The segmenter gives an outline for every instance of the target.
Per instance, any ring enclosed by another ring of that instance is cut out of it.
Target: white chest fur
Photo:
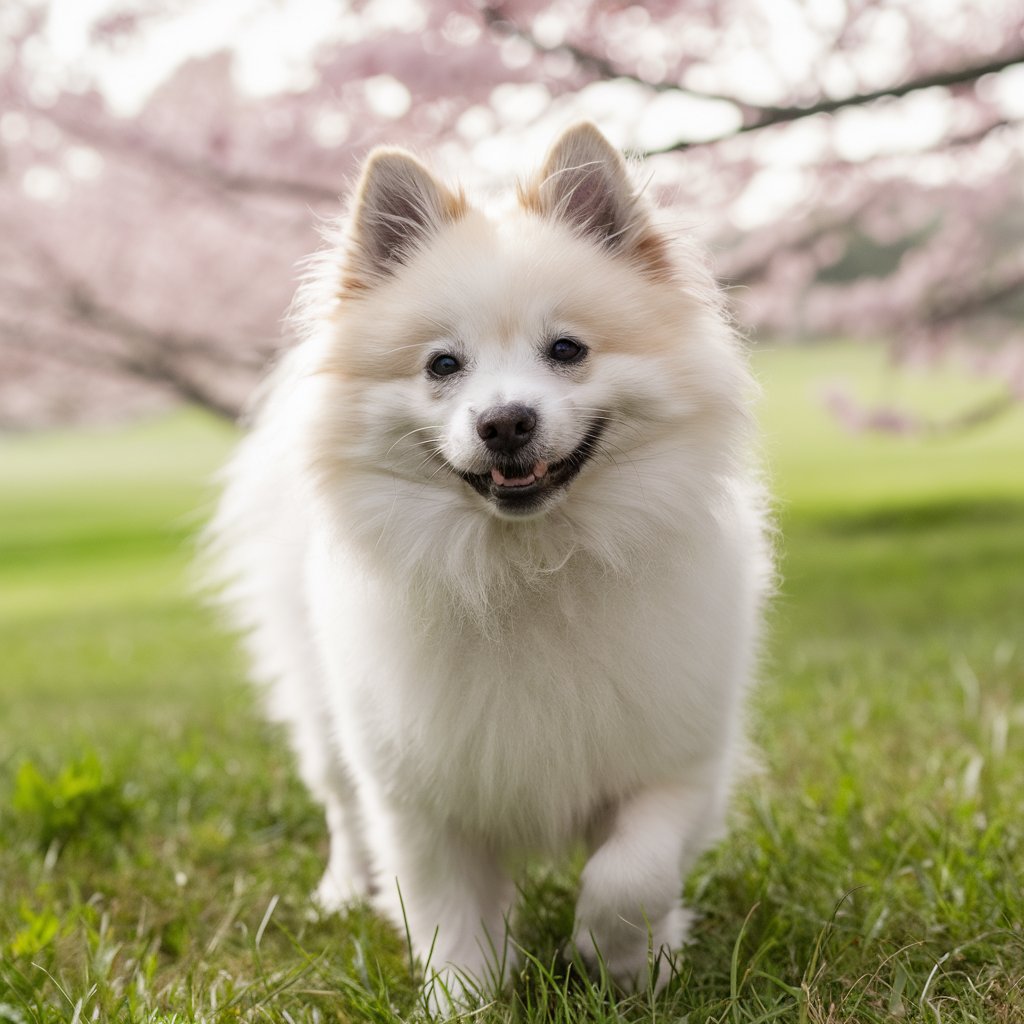
[[[681,777],[727,739],[744,666],[737,664],[747,617],[729,596],[740,580],[724,545],[704,547],[699,556],[669,559],[635,579],[612,579],[580,566],[566,566],[561,577],[498,604],[490,618],[468,619],[441,597],[416,600],[356,571],[342,553],[319,544],[312,549],[307,586],[326,671],[327,702],[345,759],[356,778],[387,790],[391,798],[416,802],[488,842],[504,848],[557,848],[578,834],[602,807],[641,786]]]

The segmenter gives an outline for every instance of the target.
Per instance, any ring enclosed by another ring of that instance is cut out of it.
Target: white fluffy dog
[[[212,536],[228,603],[248,637],[256,677],[267,686],[272,713],[288,725],[303,776],[326,810],[331,856],[316,899],[328,909],[368,895],[447,981],[493,979],[505,955],[514,888],[510,872],[522,855],[588,844],[572,939],[578,953],[627,987],[647,984],[651,959],[681,946],[688,917],[680,903],[681,875],[719,830],[742,747],[742,699],[752,672],[761,608],[771,577],[764,504],[751,457],[751,378],[712,281],[698,256],[658,231],[620,156],[592,125],[566,130],[508,210],[484,212],[402,150],[377,149],[366,164],[347,224],[299,296],[302,339],[271,376],[249,433],[232,461]]]

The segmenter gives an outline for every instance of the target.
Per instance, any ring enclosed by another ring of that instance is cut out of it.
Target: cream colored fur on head
[[[742,698],[753,668],[761,608],[771,576],[762,495],[751,459],[751,379],[705,266],[689,245],[659,232],[622,159],[592,125],[582,123],[559,137],[535,179],[520,187],[515,207],[500,213],[478,208],[401,150],[376,150],[367,161],[347,224],[299,297],[302,339],[271,376],[249,433],[229,467],[223,500],[210,534],[227,603],[248,638],[255,676],[266,686],[271,713],[288,725],[304,777],[326,809],[332,853],[316,899],[327,910],[366,896],[401,929],[459,1000],[467,999],[463,974],[488,988],[513,958],[508,938],[516,865],[526,853],[558,853],[583,840],[592,850],[581,880],[573,944],[591,966],[600,958],[623,986],[647,985],[650,961],[680,948],[688,920],[679,899],[683,873],[720,828],[742,741]]]

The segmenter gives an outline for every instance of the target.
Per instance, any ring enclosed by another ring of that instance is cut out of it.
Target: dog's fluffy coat
[[[751,380],[709,274],[688,246],[658,232],[619,155],[592,126],[580,125],[565,132],[511,209],[485,214],[400,150],[378,150],[368,159],[346,228],[319,262],[298,300],[303,337],[270,377],[250,431],[228,469],[225,493],[211,532],[226,600],[248,637],[255,674],[267,686],[270,708],[289,727],[304,779],[326,808],[331,856],[316,898],[328,909],[370,895],[435,969],[488,977],[503,958],[514,888],[508,871],[521,854],[589,843],[572,941],[588,962],[600,957],[623,985],[646,984],[651,954],[677,949],[686,935],[680,876],[718,830],[742,745],[741,702],[753,665],[761,606],[771,573],[762,496],[751,460]],[[504,451],[485,439],[488,415],[522,405],[532,414]]]

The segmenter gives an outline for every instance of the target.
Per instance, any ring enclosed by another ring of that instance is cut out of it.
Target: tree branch
[[[143,160],[163,172],[170,170],[193,179],[198,178],[225,191],[257,194],[318,204],[327,202],[338,203],[341,190],[302,180],[228,171],[209,161],[186,158],[173,150],[156,144],[150,139],[139,137],[127,140],[116,132],[108,131],[93,121],[67,116],[56,107],[41,112],[63,132],[101,151],[115,151],[134,160]]]
[[[998,418],[1015,408],[1019,400],[1008,392],[973,407],[965,412],[945,420],[929,420],[925,425],[928,432],[936,436],[945,436],[963,433],[981,426]]]
[[[975,313],[1021,294],[1024,289],[1024,273],[1019,273],[1003,281],[992,283],[985,287],[942,303],[924,315],[924,322],[930,326],[938,326]]]
[[[900,98],[914,92],[936,87],[945,87],[972,82],[982,77],[1024,63],[1024,50],[1020,50],[1002,58],[952,71],[943,71],[921,76],[882,89],[852,94],[845,97],[834,99],[823,98],[809,105],[784,107],[766,106],[756,108],[756,118],[744,122],[735,132],[730,133],[723,138],[824,113],[828,114],[847,107],[867,104],[883,98]],[[667,152],[687,147],[692,144],[683,142],[656,152]]]
[[[681,151],[698,146],[717,142],[772,126],[791,122],[820,114],[830,114],[844,108],[868,104],[883,98],[900,98],[914,92],[930,88],[968,83],[987,75],[1024,63],[1024,50],[1002,59],[947,72],[941,72],[922,76],[882,89],[853,94],[837,99],[821,99],[805,106],[780,107],[766,106],[746,109],[754,111],[754,117],[744,121],[738,128],[713,138],[693,142],[684,140],[665,147],[645,151],[642,155],[646,157]]]
[[[820,113],[830,113],[849,106],[862,105],[887,97],[900,98],[913,92],[935,87],[948,87],[974,81],[986,75],[997,73],[1009,67],[1024,63],[1024,50],[1018,50],[1001,58],[955,70],[941,71],[917,77],[904,82],[876,90],[853,94],[837,99],[824,98],[810,105],[785,107],[766,106],[758,108],[761,119],[744,126],[742,130],[749,131],[772,124],[793,120]]]
[[[0,349],[21,350],[31,355],[43,356],[65,364],[110,374],[134,377],[168,388],[180,397],[229,420],[236,420],[241,408],[234,403],[225,400],[168,360],[153,353],[144,354],[119,352],[91,346],[86,353],[76,346],[69,347],[52,334],[41,332],[26,324],[0,317]]]
[[[273,350],[272,345],[263,350],[231,345],[212,337],[188,333],[159,331],[98,299],[89,286],[65,267],[48,248],[35,239],[22,239],[22,248],[36,264],[37,273],[43,274],[41,281],[30,285],[0,276],[0,294],[20,305],[37,305],[51,314],[59,307],[58,316],[64,316],[73,323],[83,322],[96,331],[155,348],[162,353],[173,352],[176,356],[193,357],[248,371],[257,371],[265,365]]]
[[[543,44],[528,30],[504,18],[499,9],[489,3],[481,6],[481,16],[487,26],[506,35],[512,35],[527,42],[539,53],[564,53],[570,55],[579,66],[596,74],[602,79],[623,79],[636,82],[656,92],[677,92],[697,98],[727,102],[743,111],[743,120],[739,127],[714,138],[697,141],[681,141],[665,147],[644,151],[641,156],[660,155],[720,141],[771,126],[786,123],[821,114],[830,114],[847,107],[865,105],[884,98],[900,98],[914,92],[936,87],[949,87],[975,81],[982,77],[1024,63],[1024,49],[1018,49],[999,58],[953,70],[944,70],[922,75],[879,89],[856,93],[837,98],[824,97],[805,105],[781,106],[752,104],[730,95],[693,90],[675,82],[665,80],[652,82],[618,68],[606,58],[569,43],[548,46]]]
[[[593,72],[601,79],[621,79],[635,82],[657,92],[679,92],[699,99],[724,101],[741,106],[746,106],[734,97],[691,89],[671,81],[652,81],[618,68],[608,59],[567,42],[549,46],[540,42],[533,33],[504,17],[499,8],[485,3],[479,10],[485,25],[504,35],[521,39],[526,42],[537,52],[545,55],[565,54],[571,57],[580,67]]]
[[[54,286],[49,294],[51,303],[58,303],[69,321],[102,335],[118,338],[132,347],[130,353],[91,347],[100,369],[116,369],[168,387],[182,397],[226,418],[235,419],[240,411],[236,404],[225,399],[179,362],[188,357],[242,367],[247,360],[236,358],[225,359],[224,347],[209,339],[196,336],[180,336],[169,332],[155,330],[98,300],[87,286],[68,272],[48,250],[36,244],[31,250],[36,260],[50,272]],[[39,341],[44,336],[23,320],[8,324],[8,336],[16,338],[34,333]]]
[[[984,76],[1024,63],[1024,49],[1001,59],[952,71],[940,72],[922,76],[881,89],[854,94],[834,99],[823,98],[805,106],[778,107],[772,106],[751,107],[746,104],[746,109],[753,112],[753,117],[747,119],[736,129],[713,138],[697,142],[683,141],[664,147],[645,151],[642,155],[646,157],[685,150],[697,146],[722,141],[739,135],[821,114],[830,114],[844,108],[868,104],[883,98],[901,98],[911,93],[934,87],[946,87],[975,81]],[[737,100],[737,106],[745,106]]]

